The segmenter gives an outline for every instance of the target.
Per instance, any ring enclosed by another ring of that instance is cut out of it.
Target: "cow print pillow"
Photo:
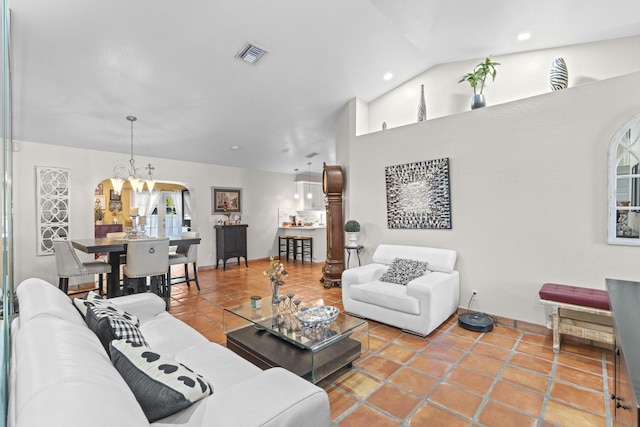
[[[394,283],[402,285],[407,285],[412,280],[424,275],[427,270],[428,262],[402,258],[395,258],[384,274],[380,277],[379,281]]]
[[[113,340],[110,345],[111,358],[114,365],[131,389],[150,423],[185,409],[195,402],[213,393],[213,388],[206,379],[185,366],[146,347],[135,344],[127,340]]]

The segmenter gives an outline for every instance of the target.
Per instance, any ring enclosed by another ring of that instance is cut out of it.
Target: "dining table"
[[[93,238],[71,239],[72,244],[75,249],[90,254],[107,253],[108,263],[111,265],[112,273],[107,274],[107,297],[112,298],[120,295],[120,278],[121,255],[126,254],[129,239],[98,238]],[[200,244],[201,238],[197,237],[193,237],[169,236],[169,246]]]

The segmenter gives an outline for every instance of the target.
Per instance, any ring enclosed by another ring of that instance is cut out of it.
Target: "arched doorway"
[[[132,214],[137,212],[136,221],[139,230],[144,229],[146,235],[151,237],[172,236],[180,236],[183,231],[191,230],[192,212],[192,196],[188,188],[184,184],[156,181],[152,192],[145,190],[140,192],[134,191],[127,181],[123,187],[120,195],[115,194],[110,179],[105,179],[96,185],[94,205],[95,237],[103,237],[109,232],[127,231],[127,228],[134,226]]]

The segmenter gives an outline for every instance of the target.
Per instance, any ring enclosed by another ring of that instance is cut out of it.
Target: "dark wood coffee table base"
[[[275,367],[282,367],[312,382],[316,383],[341,368],[348,366],[361,355],[361,343],[348,337],[340,339],[313,354],[313,360],[315,367],[312,373],[312,352],[298,347],[263,330],[260,330],[253,326],[227,333],[227,347],[250,362],[263,369]]]

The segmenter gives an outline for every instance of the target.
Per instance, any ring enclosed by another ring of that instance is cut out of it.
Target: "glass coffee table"
[[[368,350],[369,344],[368,323],[363,319],[357,318],[341,312],[334,321],[327,325],[314,328],[304,327],[298,317],[298,312],[290,310],[279,310],[277,305],[267,305],[257,309],[247,302],[236,306],[223,308],[223,326],[227,339],[227,348],[263,369],[279,366],[315,383],[342,368],[351,366],[353,361],[361,355],[362,350]]]

